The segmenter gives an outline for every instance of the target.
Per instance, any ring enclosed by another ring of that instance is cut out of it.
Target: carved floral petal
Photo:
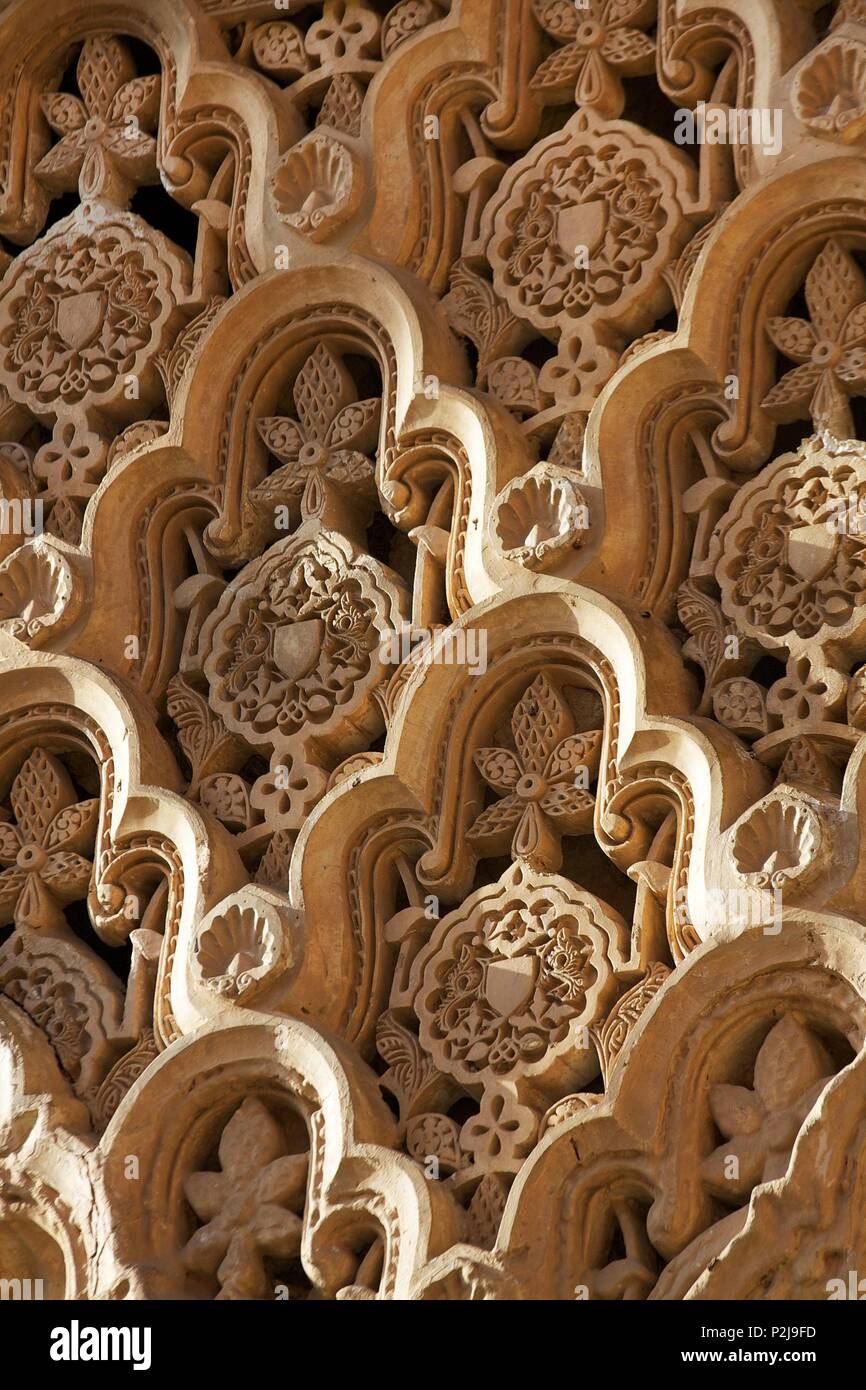
[[[330,455],[324,474],[334,482],[349,484],[371,486],[374,474],[373,466],[369,459],[359,452],[347,450],[338,450]]]
[[[843,354],[835,369],[836,376],[850,387],[866,390],[866,345],[848,348]]]
[[[260,1250],[267,1255],[289,1257],[296,1255],[300,1249],[302,1230],[302,1221],[294,1214],[277,1205],[267,1203],[258,1207],[247,1226],[247,1230]]]
[[[579,21],[578,11],[572,0],[533,0],[533,10],[536,20],[543,29],[554,38],[561,40],[573,39],[576,35]]]
[[[233,1183],[225,1174],[207,1171],[188,1174],[184,1182],[184,1188],[187,1199],[197,1215],[202,1221],[211,1222],[223,1208],[233,1191]]]
[[[223,1172],[238,1181],[248,1179],[251,1174],[262,1169],[282,1155],[285,1146],[279,1126],[262,1103],[254,1097],[248,1097],[234,1114],[224,1130],[219,1145],[219,1158]]]
[[[262,1172],[257,1183],[256,1192],[260,1202],[267,1203],[288,1204],[298,1199],[304,1193],[309,1163],[309,1158],[306,1153],[287,1155],[275,1160]]]
[[[50,891],[39,874],[29,872],[24,875],[22,890],[14,909],[14,920],[21,927],[49,930],[62,928],[66,923],[55,897]]]
[[[285,462],[296,462],[300,451],[306,441],[304,434],[297,422],[288,417],[276,416],[261,418],[255,423],[259,434],[272,454]]]
[[[125,83],[116,93],[112,100],[108,114],[108,122],[113,123],[125,123],[129,116],[135,116],[141,125],[149,127],[154,123],[158,114],[161,85],[161,79],[159,74],[137,77]]]
[[[806,362],[810,359],[812,352],[818,341],[818,337],[813,325],[806,320],[794,317],[779,316],[768,319],[766,327],[768,335],[776,347],[787,357],[796,362]]]
[[[81,130],[86,123],[87,115],[84,105],[76,96],[60,92],[43,95],[39,101],[45,117],[54,132],[61,137]]]
[[[0,872],[0,924],[5,925],[13,920],[16,906],[28,876],[25,870],[14,867],[9,867]]]
[[[705,1159],[701,1165],[701,1174],[711,1191],[724,1198],[745,1198],[756,1184],[761,1180],[768,1147],[759,1134],[736,1137],[728,1140]],[[730,1163],[731,1158],[736,1159],[736,1166]]]
[[[602,23],[611,28],[616,28],[624,25],[647,24],[656,16],[656,0],[602,0],[600,8],[600,18]]]
[[[621,70],[625,75],[639,75],[652,72],[655,61],[655,44],[653,40],[638,30],[630,28],[619,28],[610,31],[601,47],[601,56],[610,65]]]
[[[574,44],[554,52],[541,63],[530,82],[530,87],[552,101],[568,101],[572,95],[575,83],[586,61],[587,50]]]
[[[116,162],[106,149],[103,142],[89,141],[80,176],[79,189],[82,197],[103,195],[116,184],[118,176]]]
[[[757,1132],[766,1118],[765,1108],[759,1097],[752,1091],[744,1087],[727,1084],[716,1084],[710,1088],[710,1107],[713,1118],[722,1134],[727,1138],[737,1135],[751,1134]]]
[[[124,44],[114,38],[99,36],[86,40],[78,61],[76,73],[78,85],[88,111],[104,119],[108,117],[112,100],[121,87],[135,76],[134,66],[128,51]]]
[[[563,782],[548,788],[540,802],[540,809],[555,822],[560,832],[567,830],[576,833],[591,826],[595,802],[594,795],[583,789]]]
[[[845,347],[863,346],[866,341],[866,303],[861,303],[855,307],[847,317],[841,336],[841,342]]]
[[[43,844],[46,850],[64,849],[68,850],[83,851],[91,848],[97,822],[99,809],[99,799],[95,798],[66,808],[60,811],[48,827]]]
[[[512,846],[512,854],[518,858],[522,857],[546,865],[552,865],[552,860],[557,856],[558,846],[558,834],[551,829],[550,821],[538,802],[525,803],[523,814],[516,831]]]
[[[324,443],[330,426],[342,409],[352,401],[354,390],[349,373],[323,343],[319,343],[304,363],[297,376],[293,394],[298,415],[307,438]]]
[[[762,402],[763,407],[773,419],[783,423],[789,423],[796,419],[808,415],[810,402],[822,374],[822,368],[810,362],[797,367],[785,374],[764,398]]]
[[[249,493],[253,502],[270,504],[298,497],[303,493],[308,471],[296,463],[284,465],[269,475]]]
[[[512,728],[518,755],[524,772],[542,773],[549,755],[568,732],[569,717],[567,709],[559,693],[542,672],[535,679],[525,692],[515,708],[512,718]]]
[[[805,296],[811,319],[820,337],[832,341],[836,340],[849,313],[866,298],[866,280],[851,256],[835,239],[830,239],[821,251],[809,272],[805,285]]]
[[[0,822],[0,864],[8,866],[14,864],[22,844],[22,839],[17,827],[7,822]]]
[[[589,50],[578,75],[575,92],[575,102],[580,106],[595,106],[605,115],[612,115],[620,109],[622,102],[622,92],[619,80],[597,50]]]
[[[287,22],[273,21],[254,30],[253,53],[257,65],[269,75],[286,80],[293,80],[310,70],[310,61],[304,50],[302,31],[295,25]]]
[[[491,747],[476,749],[473,756],[476,765],[487,783],[496,790],[509,791],[513,789],[520,777],[522,769],[517,759],[510,750]]]
[[[24,839],[41,845],[49,824],[62,809],[75,803],[77,799],[69,776],[60,762],[42,749],[36,748],[23,764],[12,785],[10,797],[13,812]]]
[[[76,187],[89,144],[83,132],[76,131],[69,134],[51,148],[35,167],[35,173],[42,183],[52,191],[61,192],[72,190]]]
[[[40,873],[41,878],[50,889],[57,901],[64,905],[85,897],[88,890],[92,868],[92,864],[76,853],[61,851],[50,854]]]
[[[815,1035],[790,1015],[786,1015],[769,1033],[756,1058],[754,1081],[755,1091],[769,1111],[781,1111],[790,1106],[817,1082],[832,1075],[834,1067],[828,1053]]]
[[[325,442],[330,449],[351,449],[365,453],[374,447],[377,438],[381,401],[377,398],[370,398],[345,406],[336,416],[328,428]]]
[[[231,1237],[226,1255],[216,1273],[222,1287],[217,1299],[259,1299],[265,1297],[268,1291],[268,1279],[253,1236],[245,1231],[238,1231]]]
[[[480,849],[490,848],[496,850],[508,841],[520,821],[526,804],[514,795],[509,795],[481,812],[467,833],[467,838],[474,842]]]
[[[101,143],[103,148],[112,155],[117,165],[126,176],[139,182],[155,178],[157,170],[156,156],[157,152],[156,140],[151,135],[141,132],[133,136],[126,133],[125,126],[106,130]]]
[[[560,742],[550,755],[544,773],[545,779],[551,782],[566,780],[573,781],[575,774],[580,767],[586,767],[588,780],[592,778],[598,770],[600,759],[602,734],[602,730],[594,730],[585,733],[569,736]]]
[[[219,1222],[213,1221],[196,1231],[183,1249],[183,1262],[187,1269],[201,1274],[214,1275],[223,1260],[228,1249],[231,1236],[230,1231]]]

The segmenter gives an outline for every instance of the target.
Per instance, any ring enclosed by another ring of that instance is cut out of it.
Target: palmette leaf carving
[[[452,271],[450,291],[443,301],[443,307],[454,330],[465,335],[471,339],[479,353],[479,367],[485,372],[493,360],[507,351],[519,329],[518,322],[490,284],[463,262],[458,262]]]
[[[206,699],[180,675],[171,680],[167,693],[167,710],[177,729],[178,743],[188,759],[192,771],[191,792],[213,772],[226,770],[235,764],[243,761],[243,745],[225,726],[221,718],[211,710]]]
[[[392,1011],[385,1011],[377,1023],[376,1043],[379,1054],[389,1067],[382,1077],[382,1084],[392,1093],[399,1104],[402,1115],[411,1115],[431,1088],[440,1081],[440,1074],[420,1045],[416,1036],[396,1018]]]
[[[690,635],[683,647],[683,655],[697,662],[704,671],[705,685],[700,708],[703,713],[710,707],[714,689],[723,681],[734,675],[748,670],[757,658],[760,649],[757,644],[740,633],[725,617],[719,604],[690,581],[686,581],[677,594],[677,608],[679,619]]]

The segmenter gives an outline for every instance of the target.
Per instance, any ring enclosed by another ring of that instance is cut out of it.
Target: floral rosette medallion
[[[14,397],[38,415],[57,416],[72,412],[85,416],[96,408],[121,422],[141,415],[158,382],[154,361],[159,352],[171,344],[184,319],[177,306],[185,298],[190,272],[188,258],[132,213],[104,210],[91,222],[84,207],[60,223],[48,235],[18,257],[0,299],[0,340],[3,368]],[[127,391],[127,377],[137,378],[138,394]]]
[[[781,456],[740,492],[720,524],[711,548],[723,609],[739,628],[764,646],[809,655],[830,645],[856,655],[866,650],[866,608],[862,605],[866,586],[866,449],[854,443],[832,452],[814,437],[794,453]]]
[[[616,364],[616,334],[635,334],[649,327],[666,300],[660,273],[690,236],[693,173],[678,150],[628,122],[601,122],[589,112],[580,112],[561,130],[539,142],[507,174],[483,215],[495,288],[517,317],[559,340],[560,354],[541,372],[542,389],[586,396],[590,386],[598,388]]]
[[[308,790],[321,782],[321,767],[308,765],[308,758],[326,756],[337,759],[363,747],[381,719],[373,694],[389,669],[383,658],[383,635],[404,622],[405,595],[397,577],[369,556],[356,553],[349,540],[335,533],[323,533],[311,539],[287,538],[246,567],[223,597],[203,636],[204,670],[210,685],[210,703],[230,729],[255,746],[268,746],[289,769],[288,782]],[[267,791],[254,789],[254,803]]]
[[[615,973],[623,968],[627,932],[622,918],[598,898],[557,875],[540,874],[520,862],[508,869],[498,882],[471,895],[464,904],[442,920],[415,965],[413,977],[417,984],[414,1007],[420,1021],[420,1042],[441,1071],[452,1076],[474,1094],[493,1084],[530,1082],[543,1090],[581,1086],[598,1073],[598,1059],[588,1031],[606,1017],[621,990]]]

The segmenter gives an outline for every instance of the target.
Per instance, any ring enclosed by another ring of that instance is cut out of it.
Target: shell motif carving
[[[55,546],[41,539],[21,547],[0,564],[0,627],[31,647],[42,647],[73,621],[80,610],[82,599],[81,587],[66,556]]]
[[[757,887],[778,889],[809,876],[819,864],[823,838],[820,819],[813,808],[802,799],[777,796],[757,805],[739,824],[734,835],[732,847],[734,863],[739,874]]]
[[[275,171],[272,184],[275,202],[283,220],[313,241],[326,240],[356,213],[361,197],[361,172],[356,160],[349,149],[331,136],[320,133],[314,133],[296,145],[282,158]]]
[[[288,945],[278,911],[270,904],[251,895],[243,896],[215,909],[203,921],[196,935],[194,955],[197,970],[207,989],[224,998],[245,1001],[269,982],[284,959]]]
[[[822,134],[839,136],[847,142],[858,140],[866,129],[866,103],[863,98],[864,82],[866,78],[866,46],[860,43],[838,39],[819,47],[801,67],[792,92],[792,104],[796,115],[810,130]]]
[[[499,496],[494,523],[495,532],[505,557],[530,569],[549,569],[555,567],[563,552],[581,547],[590,529],[590,514],[584,496],[565,470],[558,470],[549,465],[539,465],[523,478],[515,480]]]

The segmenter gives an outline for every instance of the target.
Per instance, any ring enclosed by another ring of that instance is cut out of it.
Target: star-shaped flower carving
[[[808,1113],[837,1068],[816,1035],[790,1015],[785,1017],[771,1029],[760,1050],[755,1063],[753,1088],[719,1083],[710,1088],[710,1107],[714,1120],[726,1141],[703,1162],[700,1170],[709,1190],[722,1199],[744,1201],[755,1185],[782,1177],[786,1171],[794,1141]]]
[[[124,205],[139,184],[157,182],[156,139],[148,132],[155,127],[159,111],[160,77],[156,75],[138,77],[127,47],[115,37],[97,37],[86,40],[78,61],[76,73],[81,98],[62,92],[50,93],[41,98],[42,109],[52,130],[61,138],[36,166],[36,175],[53,193],[72,191],[78,186],[82,197],[101,195]]]
[[[623,112],[624,98],[621,77],[652,73],[655,62],[655,41],[640,30],[654,21],[657,7],[656,0],[590,0],[579,6],[572,0],[533,0],[533,10],[540,26],[554,39],[565,44],[542,62],[531,80],[530,87],[544,102],[559,103],[573,99],[578,106],[592,107],[606,118],[615,118]]]
[[[558,869],[561,863],[561,834],[581,834],[591,826],[595,798],[588,788],[599,767],[602,730],[576,733],[568,706],[554,684],[541,672],[515,707],[511,723],[515,749],[487,747],[477,750],[473,758],[486,782],[503,797],[480,813],[467,834],[469,839],[481,853],[505,853],[510,839],[512,854],[539,868]]]
[[[188,1174],[184,1186],[188,1201],[204,1224],[184,1246],[183,1261],[190,1271],[216,1278],[220,1285],[219,1300],[242,1300],[271,1297],[272,1285],[265,1259],[291,1259],[299,1254],[303,1228],[302,1213],[305,1195],[308,1160],[307,1153],[286,1154],[286,1143],[280,1127],[260,1099],[247,1097],[226,1126],[219,1141],[220,1172],[205,1171]]]
[[[98,798],[79,802],[68,774],[58,759],[38,748],[28,757],[13,782],[10,795],[14,823],[7,817],[0,825],[0,923],[53,930],[65,926],[62,907],[87,895],[93,864],[82,855],[92,849],[98,814]]]
[[[849,253],[833,238],[821,250],[805,281],[805,297],[811,320],[789,317],[773,317],[768,320],[767,331],[775,346],[798,366],[784,375],[761,403],[774,420],[784,423],[811,416],[817,430],[827,432],[842,440],[855,436],[848,397],[866,395],[866,279]]]
[[[344,495],[367,499],[374,495],[374,466],[366,455],[376,444],[380,406],[378,397],[357,401],[357,392],[347,368],[322,342],[312,352],[298,374],[293,393],[298,420],[280,416],[260,419],[256,425],[269,450],[283,464],[252,491],[253,500],[269,506],[303,496],[302,512],[306,517],[320,514],[325,483],[335,484]]]

